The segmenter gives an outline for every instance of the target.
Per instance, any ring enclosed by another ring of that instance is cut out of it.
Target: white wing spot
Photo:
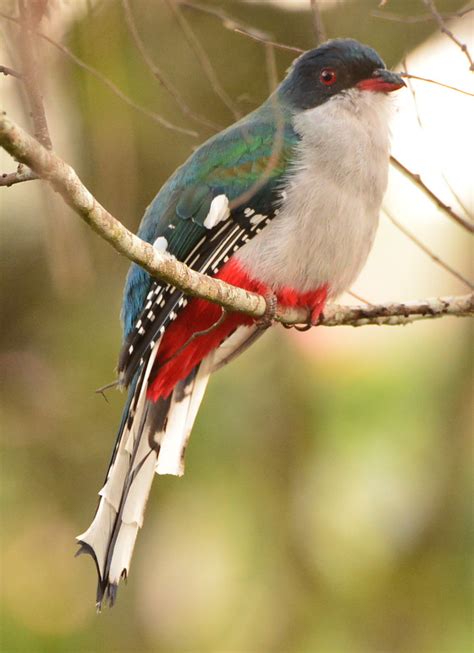
[[[147,313],[147,318],[151,321],[153,322],[155,319],[155,315],[153,311],[149,311],[148,315]]]
[[[138,331],[139,335],[144,335],[145,333],[145,329],[142,327],[140,327]]]
[[[244,208],[244,216],[247,217],[251,217],[255,212],[255,210],[250,208],[246,208],[245,210]]]
[[[211,229],[219,223],[225,220],[230,216],[229,201],[226,195],[222,194],[215,197],[211,202],[208,214],[204,220],[203,224],[207,229]]]
[[[166,238],[162,236],[160,236],[154,241],[153,246],[158,252],[166,252],[168,247],[168,242]]]
[[[132,346],[131,344],[128,351],[130,356],[131,354],[132,356],[132,354],[134,350],[133,344]]]
[[[259,223],[267,218],[267,216],[262,214],[255,214],[252,218],[251,216],[250,223],[253,225],[258,225]]]

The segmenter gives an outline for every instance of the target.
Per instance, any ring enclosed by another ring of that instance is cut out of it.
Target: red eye
[[[326,86],[330,86],[334,84],[337,80],[337,76],[335,70],[331,68],[326,68],[321,71],[320,76],[320,82]]]

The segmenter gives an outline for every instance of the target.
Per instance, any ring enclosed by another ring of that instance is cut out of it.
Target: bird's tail
[[[77,553],[89,553],[95,561],[98,573],[97,606],[99,610],[104,598],[112,606],[114,602],[119,581],[127,576],[138,530],[142,526],[145,508],[155,471],[159,474],[183,475],[184,469],[184,453],[194,421],[206,387],[212,364],[211,356],[201,362],[186,379],[178,383],[174,390],[168,398],[152,402],[146,396],[148,381],[159,344],[158,344],[130,390],[105,483],[99,494],[100,498],[95,517],[90,527],[76,538],[81,547]]]

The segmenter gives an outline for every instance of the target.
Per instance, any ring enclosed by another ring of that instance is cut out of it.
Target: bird
[[[145,212],[137,236],[196,270],[267,298],[268,306],[303,307],[310,313],[310,323],[315,325],[326,303],[350,287],[366,261],[375,236],[381,204],[387,185],[390,144],[389,124],[392,102],[388,94],[405,86],[403,79],[387,68],[375,49],[349,38],[331,40],[298,56],[277,88],[260,107],[203,143],[162,187]],[[118,364],[118,380],[128,393],[113,452],[92,524],[77,540],[80,552],[92,555],[99,573],[96,600],[98,611],[104,601],[113,606],[120,581],[128,577],[133,550],[155,474],[183,475],[185,450],[210,375],[241,353],[267,330],[272,318],[257,320],[238,312],[225,312],[218,304],[188,296],[132,263],[126,279],[122,311],[124,338]]]

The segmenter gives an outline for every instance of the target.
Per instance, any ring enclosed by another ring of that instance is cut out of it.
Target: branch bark
[[[20,56],[22,68],[22,76],[31,113],[36,139],[47,149],[52,150],[52,143],[49,133],[40,84],[41,74],[36,46],[36,37],[35,32],[39,16],[35,16],[34,6],[24,0],[20,0],[19,4],[20,16],[20,32],[18,36],[18,51]]]
[[[17,170],[11,173],[4,173],[0,174],[0,187],[4,186],[9,187],[19,183],[22,183],[26,181],[36,180],[39,179],[38,175],[30,169],[26,168],[23,164],[19,164]]]
[[[225,310],[242,312],[259,319],[266,313],[266,300],[262,297],[192,270],[171,256],[161,253],[132,233],[105,209],[82,183],[73,168],[52,152],[43,147],[40,143],[12,121],[3,112],[0,116],[0,145],[19,162],[27,165],[39,176],[48,181],[54,190],[60,193],[67,204],[92,228],[118,251],[153,275],[178,288],[187,294],[203,298],[221,305]],[[327,306],[319,323],[328,326],[346,325],[359,326],[370,324],[404,324],[417,320],[447,315],[466,316],[474,314],[474,294],[457,297],[440,298],[413,302],[357,307],[334,305]],[[289,309],[278,307],[275,320],[287,325],[301,324],[308,320],[307,312],[302,309]]]

